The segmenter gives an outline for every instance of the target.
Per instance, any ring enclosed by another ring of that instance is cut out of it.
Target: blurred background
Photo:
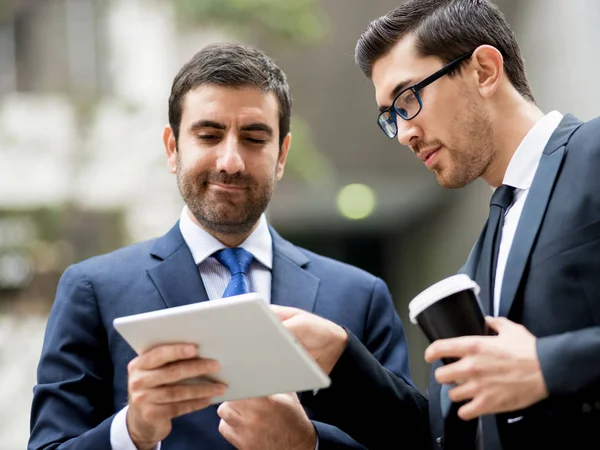
[[[175,179],[167,172],[160,134],[167,119],[167,101],[172,80],[182,64],[204,45],[218,40],[254,44],[267,52],[287,74],[294,97],[292,131],[294,137],[286,175],[278,186],[267,216],[282,235],[298,245],[363,268],[383,278],[389,286],[410,341],[412,378],[422,391],[426,387],[429,369],[421,357],[427,341],[407,317],[407,303],[426,286],[456,272],[464,261],[487,215],[490,189],[479,182],[459,191],[442,190],[412,152],[385,138],[375,123],[377,111],[372,85],[353,64],[354,44],[369,21],[396,7],[400,0],[32,0],[0,0],[0,449],[25,449],[29,431],[29,408],[46,320],[60,275],[69,264],[124,245],[164,234],[178,218],[182,205]],[[600,61],[599,39],[600,3],[596,0],[501,0],[497,2],[518,35],[538,105],[547,112],[555,108],[587,120],[597,115],[600,93],[597,85]]]

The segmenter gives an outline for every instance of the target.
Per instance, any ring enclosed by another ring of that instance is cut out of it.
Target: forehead
[[[279,114],[279,108],[275,92],[265,92],[252,87],[228,87],[211,84],[204,84],[188,92],[183,99],[182,112],[182,126],[201,120],[211,120],[224,123],[237,122],[262,122],[272,125],[276,130]]]
[[[405,82],[407,87],[412,85],[420,81],[435,71],[439,63],[439,59],[435,57],[421,57],[417,55],[414,36],[408,35],[400,40],[391,50],[388,54],[376,61],[373,67],[372,74],[372,79],[376,93],[376,101],[379,106],[389,106],[394,99],[393,91],[401,83]]]

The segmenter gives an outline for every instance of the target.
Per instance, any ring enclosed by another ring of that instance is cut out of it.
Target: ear
[[[283,175],[286,162],[291,142],[291,137],[292,139],[291,133],[288,133],[284,139],[280,151],[277,168],[276,174],[277,180],[281,179]]]
[[[167,156],[167,164],[169,169],[171,173],[175,174],[177,169],[177,142],[173,131],[170,125],[166,125],[163,132],[163,140]]]
[[[482,45],[475,50],[472,56],[472,60],[475,66],[475,73],[476,81],[480,95],[485,98],[491,97],[499,87],[503,77],[504,70],[503,61],[503,57],[500,51],[494,47],[489,45]]]

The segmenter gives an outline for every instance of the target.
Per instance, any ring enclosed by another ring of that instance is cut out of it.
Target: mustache
[[[253,176],[239,172],[232,174],[222,171],[218,172],[210,171],[199,173],[199,181],[203,183],[215,183],[225,185],[242,186],[249,187],[257,185],[256,179]]]
[[[435,140],[430,142],[420,141],[415,141],[414,143],[410,144],[409,145],[409,146],[414,153],[418,155],[421,149],[424,148],[432,148],[445,145],[439,140]]]

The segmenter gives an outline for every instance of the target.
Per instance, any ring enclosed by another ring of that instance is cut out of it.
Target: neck
[[[188,208],[187,213],[188,215],[194,223],[200,227],[224,245],[231,248],[237,247],[245,241],[254,231],[257,227],[259,222],[257,221],[249,231],[241,233],[222,233],[208,228],[202,225],[191,212]]]
[[[527,101],[518,94],[516,94],[516,99],[514,95],[503,105],[496,109],[496,113],[492,115],[494,145],[495,149],[494,156],[488,168],[482,177],[490,186],[497,187],[501,185],[508,166],[515,152],[527,134],[545,114],[534,104]]]

